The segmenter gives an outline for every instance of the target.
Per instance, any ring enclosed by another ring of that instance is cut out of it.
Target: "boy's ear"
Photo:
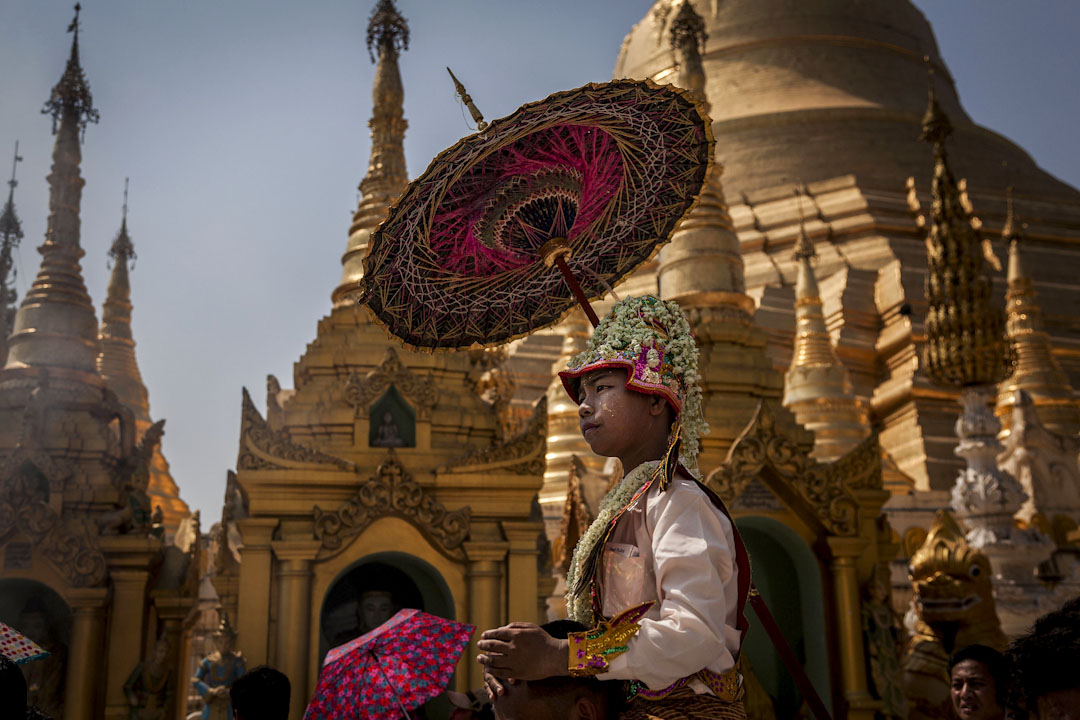
[[[575,701],[571,717],[577,720],[604,720],[605,714],[602,708],[598,707],[596,703],[591,698],[586,696],[582,696]]]
[[[657,416],[665,412],[667,407],[667,402],[663,397],[656,395],[650,395],[650,415]]]

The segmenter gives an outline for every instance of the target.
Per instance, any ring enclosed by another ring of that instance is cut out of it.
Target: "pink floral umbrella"
[[[0,655],[4,656],[18,664],[23,664],[32,660],[47,658],[50,654],[37,644],[10,626],[0,622]]]
[[[358,718],[373,720],[409,717],[409,712],[444,691],[452,676],[456,665],[474,630],[474,626],[445,619],[414,609],[402,609],[381,626],[345,644],[333,649],[327,654],[313,698],[304,715],[305,720],[340,720]]]
[[[487,126],[440,154],[422,175],[411,183],[372,237],[364,265],[362,298],[378,319],[409,346],[420,349],[455,348],[504,343],[559,321],[578,302],[591,312],[588,303],[651,257],[695,203],[713,159],[713,141],[708,117],[702,105],[684,90],[648,81],[620,80],[553,94]]]

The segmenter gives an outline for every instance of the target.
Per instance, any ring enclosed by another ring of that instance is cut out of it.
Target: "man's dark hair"
[[[953,655],[950,659],[948,667],[950,678],[955,667],[962,662],[972,660],[982,664],[987,670],[994,684],[995,695],[999,704],[1003,704],[1008,680],[1006,663],[1003,654],[992,648],[984,645],[976,644],[964,647]]]
[[[14,711],[13,717],[22,717],[26,712],[26,708],[28,688],[22,672],[17,664],[5,656],[0,656],[0,707],[7,711]]]
[[[230,689],[231,704],[239,720],[288,720],[291,689],[289,679],[281,672],[269,666],[258,666],[249,671],[234,682]]]
[[[1051,693],[1080,687],[1080,674],[1077,670],[1080,666],[1080,596],[1064,604],[1060,609],[1048,613],[1037,619],[1029,633],[1019,637],[1010,644],[1006,652],[1006,658],[1011,676],[1014,680],[1017,698],[1029,712],[1035,709],[1039,698]]]
[[[584,692],[604,702],[609,716],[616,717],[623,700],[623,683],[619,681],[601,681],[593,677],[576,677],[561,676],[528,682],[530,693],[545,700],[551,706],[561,703],[572,703],[579,697],[579,693]],[[570,633],[585,631],[590,629],[582,624],[566,618],[542,624],[541,628],[555,639],[567,639]],[[569,706],[558,710],[568,712]]]

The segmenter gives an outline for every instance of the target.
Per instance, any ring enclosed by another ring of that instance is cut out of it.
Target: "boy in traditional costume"
[[[648,296],[619,301],[596,329],[584,352],[574,357],[560,376],[565,388],[579,404],[580,427],[587,442],[596,454],[619,458],[626,474],[604,499],[594,522],[576,546],[567,579],[568,616],[592,629],[557,641],[532,624],[516,623],[483,633],[479,646],[490,693],[502,693],[502,679],[530,680],[559,675],[588,676],[625,682],[628,704],[621,718],[745,718],[737,662],[747,626],[743,611],[750,587],[749,559],[734,524],[718,497],[700,483],[697,463],[698,437],[706,431],[698,373],[698,348],[678,304]]]

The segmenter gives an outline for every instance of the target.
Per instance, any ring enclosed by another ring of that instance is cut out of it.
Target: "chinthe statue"
[[[229,690],[233,682],[246,672],[245,662],[241,654],[235,650],[236,633],[225,613],[214,636],[217,650],[206,657],[199,663],[194,679],[195,688],[203,699],[202,720],[232,720],[233,715],[229,695]]]
[[[904,661],[904,694],[907,700],[909,720],[947,720],[952,717],[948,668],[948,658],[957,651],[972,644],[984,645],[1003,651],[1007,642],[996,613],[991,583],[991,568],[987,556],[968,545],[963,532],[947,510],[939,510],[935,517],[925,541],[910,559],[910,575],[914,591],[915,627]]]
[[[130,706],[129,720],[162,720],[166,718],[173,695],[172,670],[169,661],[170,646],[166,637],[161,637],[156,644],[151,658],[147,661],[139,663],[128,678],[124,686],[124,691]]]

